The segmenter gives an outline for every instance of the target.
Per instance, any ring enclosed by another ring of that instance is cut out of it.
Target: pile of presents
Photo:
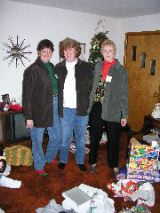
[[[117,176],[117,179],[133,179],[137,181],[148,181],[153,183],[158,182],[160,182],[160,172],[159,174],[160,167],[160,163],[159,165],[160,159],[160,154],[159,156],[160,148],[160,141],[157,140],[152,142],[148,144],[142,144],[137,140],[135,138],[131,138],[130,141],[130,147],[129,160],[125,168],[123,168]]]
[[[155,192],[153,184],[154,183],[160,182],[160,177],[159,168],[160,170],[159,159],[160,145],[159,141],[153,141],[148,144],[142,144],[134,138],[131,138],[130,141],[129,158],[127,163],[125,167],[121,169],[119,173],[116,177],[117,181],[113,182],[107,183],[108,190],[111,190],[115,197],[120,197],[124,199],[124,201],[131,201],[135,204],[130,208],[126,208],[119,211],[118,213],[151,213],[150,208],[155,205]],[[113,213],[117,212],[114,205],[115,203],[114,199],[109,198],[107,192],[101,190],[85,184],[80,184],[80,185],[62,193],[63,199],[62,206],[56,203],[54,199],[50,201],[50,202],[46,207],[37,209],[36,212],[37,213],[49,212],[54,209],[54,213],[62,212],[75,213]]]
[[[119,212],[130,213],[134,212],[139,213],[150,213],[149,207],[154,206],[155,202],[155,193],[154,188],[152,183],[160,182],[160,143],[159,139],[153,140],[148,141],[148,135],[146,143],[141,143],[135,138],[131,138],[130,141],[129,154],[129,158],[127,163],[125,167],[120,170],[119,174],[117,174],[116,179],[119,181],[116,183],[110,183],[107,185],[110,190],[112,190],[116,197],[123,197],[125,201],[133,201],[133,202],[137,201],[137,205],[130,209],[125,209]]]

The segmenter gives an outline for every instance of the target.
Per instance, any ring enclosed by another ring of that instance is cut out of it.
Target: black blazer
[[[88,62],[82,61],[79,58],[78,61],[76,65],[75,66],[75,76],[76,82],[77,102],[77,114],[81,116],[83,116],[87,114],[87,111],[89,103],[89,98],[91,87],[93,77],[92,68],[92,67]],[[64,85],[67,74],[67,70],[65,65],[66,63],[66,61],[64,60],[56,65],[55,67],[55,71],[58,77],[58,101],[59,99],[58,109],[60,117],[63,117],[63,95]]]
[[[23,102],[23,106],[25,119],[32,119],[34,122],[34,126],[37,127],[49,127],[53,125],[53,91],[52,82],[48,74],[48,71],[43,64],[43,62],[38,58],[35,62],[24,71],[23,82],[23,96],[22,94]],[[51,65],[54,71],[54,67],[52,63]]]

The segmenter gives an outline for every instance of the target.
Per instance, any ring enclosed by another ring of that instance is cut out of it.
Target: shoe
[[[114,167],[113,170],[115,175],[117,175],[119,172],[119,168],[118,167]]]
[[[87,170],[84,164],[77,164],[81,172],[82,171],[87,171]]]
[[[95,173],[96,171],[96,162],[95,164],[91,164],[89,167],[89,172],[91,173]]]
[[[57,165],[58,164],[58,160],[55,159],[51,161],[51,164]]]
[[[59,169],[63,170],[65,167],[65,163],[60,162],[58,165]]]
[[[41,176],[47,176],[48,174],[43,170],[37,170],[36,172]]]

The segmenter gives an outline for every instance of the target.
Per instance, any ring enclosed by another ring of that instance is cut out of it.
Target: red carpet
[[[117,212],[123,208],[130,207],[137,204],[132,202],[124,202],[123,198],[114,198],[114,196],[106,187],[108,182],[115,180],[112,172],[106,165],[106,155],[105,146],[103,145],[100,150],[99,153],[98,165],[96,174],[91,174],[87,172],[81,172],[75,163],[74,158],[74,154],[70,154],[69,162],[63,171],[57,168],[56,164],[46,166],[46,169],[49,175],[46,177],[42,177],[36,174],[32,167],[22,167],[24,166],[16,167],[12,167],[11,173],[9,177],[22,181],[22,187],[19,189],[13,189],[2,187],[0,187],[0,207],[7,213],[34,213],[36,208],[43,207],[48,204],[51,199],[55,199],[57,203],[61,204],[63,199],[62,192],[74,187],[74,186],[78,186],[82,183],[101,189],[107,192],[110,198],[114,199],[115,203],[115,207]],[[160,213],[160,183],[154,184],[154,185],[156,196],[156,203],[154,207],[150,208],[152,213]],[[121,139],[120,154],[120,166],[122,167],[125,162],[125,158],[127,142],[126,136],[124,133]],[[86,166],[88,166],[88,155],[86,155]]]

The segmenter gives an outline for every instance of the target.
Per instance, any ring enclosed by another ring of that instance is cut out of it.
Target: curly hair
[[[47,48],[51,49],[52,53],[54,51],[54,47],[53,43],[49,40],[47,39],[43,39],[45,40],[42,40],[39,42],[37,47],[37,51],[41,51],[42,49]]]
[[[64,50],[68,48],[75,48],[76,52],[76,53],[75,57],[78,58],[80,56],[81,52],[81,47],[79,42],[71,38],[68,37],[66,38],[59,43],[59,53],[61,58],[64,58]]]

